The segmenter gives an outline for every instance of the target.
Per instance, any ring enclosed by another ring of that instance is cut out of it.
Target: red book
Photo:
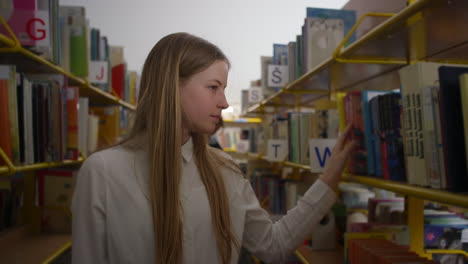
[[[11,162],[12,158],[11,137],[10,132],[9,105],[8,100],[8,87],[7,80],[0,80],[0,138],[0,147],[5,153]],[[0,166],[5,165],[4,159],[0,157]]]
[[[66,87],[67,97],[67,103],[66,101],[67,109],[67,156],[66,154],[67,159],[77,160],[79,156],[78,149],[78,113],[79,95],[79,91],[77,87]]]
[[[125,64],[120,64],[113,67],[112,68],[112,90],[115,94],[117,96],[121,99],[123,99],[123,96],[125,84]]]

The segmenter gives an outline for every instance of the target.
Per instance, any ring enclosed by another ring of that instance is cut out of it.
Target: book
[[[41,209],[41,227],[42,231],[56,233],[71,233],[71,204],[74,187],[74,179],[76,172],[67,170],[42,170],[37,172],[37,176],[38,204]]]
[[[468,75],[468,74],[462,74],[460,77],[460,84],[461,104],[463,116],[464,132],[465,145],[466,163],[468,167]]]
[[[367,175],[367,153],[365,145],[364,134],[364,126],[362,110],[362,95],[360,91],[356,91],[345,94],[347,95],[344,98],[344,106],[346,123],[351,124],[352,128],[350,135],[350,139],[357,141],[357,147],[351,152],[350,157],[348,168],[351,173],[359,175]]]
[[[372,130],[373,126],[372,122],[378,121],[372,119],[372,110],[376,110],[371,108],[370,100],[377,96],[384,94],[389,92],[381,91],[362,91],[362,109],[364,124],[364,132],[366,148],[368,160],[367,165],[368,175],[376,175],[376,161],[375,159],[376,155],[381,155],[375,153],[375,149],[374,144],[375,140],[373,140],[373,132]]]
[[[449,188],[454,191],[464,191],[468,190],[468,173],[466,164],[465,141],[463,129],[460,129],[460,126],[463,122],[463,116],[461,103],[460,82],[460,76],[468,72],[468,67],[460,67],[442,66],[438,68],[440,88],[441,110],[441,118],[444,123],[442,127],[442,133],[444,145],[444,155],[447,178],[450,184]]]
[[[341,19],[343,22],[344,28],[344,32],[345,36],[349,32],[356,22],[356,11],[352,10],[338,9],[334,9],[316,8],[308,7],[306,10],[306,17],[309,18],[333,19]],[[353,32],[348,42],[344,44],[346,46],[350,44],[356,40],[356,36]]]
[[[11,141],[9,113],[8,92],[8,83],[5,79],[0,81],[0,129],[1,133],[0,142],[0,147],[7,156],[9,160],[12,160],[12,152]],[[0,161],[0,165],[5,165],[6,163],[2,158]]]
[[[79,77],[88,77],[88,47],[87,49],[88,37],[86,27],[86,13],[84,7],[76,6],[60,6],[60,13],[66,18],[64,18],[68,25],[67,25],[69,32],[69,42],[70,46],[69,48],[70,54],[69,58],[70,64],[70,69],[72,73]]]
[[[0,14],[16,36],[22,46],[32,50],[32,51],[41,55],[49,60],[53,60],[53,53],[52,49],[54,33],[51,29],[51,22],[54,18],[54,13],[49,11],[59,4],[53,1],[49,2],[50,1],[22,0],[3,1],[0,10]],[[0,33],[6,36],[10,37],[9,33],[4,26],[0,26]]]
[[[306,54],[306,72],[310,71],[331,56],[343,39],[344,37],[344,27],[343,20],[339,19],[326,19],[314,17],[308,17],[305,21],[305,42],[304,51]]]
[[[404,150],[407,167],[407,178],[409,183],[424,186],[430,185],[426,170],[426,165],[424,153],[424,140],[425,123],[422,121],[425,120],[422,109],[422,88],[436,84],[439,79],[437,70],[441,64],[425,62],[420,62],[405,67],[399,70],[401,82],[401,91],[403,103],[403,113],[405,124],[403,133],[405,133]]]
[[[70,86],[66,88],[67,98],[67,153],[66,157],[69,159],[76,160],[79,156],[79,133],[78,135],[79,127],[79,115],[78,111],[79,103],[79,91],[77,87]]]
[[[89,98],[85,97],[79,97],[79,101],[78,122],[78,151],[85,156],[89,155],[88,154],[88,134],[89,130],[88,127],[89,119],[88,121],[89,113],[88,115],[89,103]]]

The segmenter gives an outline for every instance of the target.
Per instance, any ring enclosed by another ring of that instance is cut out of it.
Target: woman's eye
[[[217,88],[217,86],[210,86],[208,87],[212,90],[216,90]]]

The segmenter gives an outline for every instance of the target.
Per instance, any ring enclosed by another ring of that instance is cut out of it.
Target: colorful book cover
[[[306,10],[306,17],[312,17],[324,19],[342,19],[344,24],[344,32],[345,36],[349,32],[356,22],[356,11],[353,10],[335,9],[316,8],[308,7]],[[355,33],[353,33],[349,40],[345,45],[348,45],[355,41],[356,39]]]
[[[70,69],[72,73],[79,77],[88,77],[88,50],[87,45],[88,39],[86,27],[86,23],[85,8],[77,6],[61,6],[61,12],[66,16],[65,18],[68,23],[69,30],[70,36]]]
[[[381,143],[380,137],[379,120],[379,111],[378,96],[371,99],[369,103],[370,107],[371,121],[371,131],[372,135],[371,137],[372,143],[374,156],[375,170],[375,176],[383,178],[383,173],[381,157],[381,147],[380,149]]]
[[[353,92],[347,93],[344,99],[345,113],[346,123],[352,125],[351,140],[357,141],[357,147],[352,151],[349,163],[349,171],[352,173],[362,175],[367,175],[367,154],[365,146],[364,133],[364,126],[362,110],[362,96],[360,91]]]
[[[43,9],[37,6],[36,0],[14,0],[12,1],[3,1],[0,10],[0,14],[9,26],[22,45],[28,47],[40,47],[45,48],[50,47],[51,40],[50,37],[50,33],[49,9]],[[6,36],[11,37],[5,27],[0,26],[0,33]]]
[[[288,56],[289,58],[288,49],[289,51],[288,45],[284,44],[273,44],[273,64],[278,65],[288,65]]]
[[[111,71],[112,71],[112,89],[116,96],[123,100],[124,99],[125,81],[125,64],[121,64],[114,66]]]
[[[79,91],[78,87],[66,87],[67,95],[67,155],[67,159],[71,159],[74,160],[78,159],[79,155],[78,148],[79,150],[78,139],[78,132],[79,120],[78,116],[79,96]]]
[[[9,130],[10,124],[9,118],[8,89],[8,84],[7,80],[0,80],[0,129],[1,133],[0,140],[0,147],[10,160],[11,162],[12,156],[11,141],[10,128]],[[2,157],[0,160],[0,165],[6,165]]]
[[[8,111],[10,124],[11,148],[12,160],[13,164],[18,165],[21,163],[19,130],[18,107],[17,95],[16,78],[16,67],[11,65],[0,65],[0,79],[6,80],[8,92]]]
[[[58,233],[69,233],[71,230],[71,204],[74,187],[74,172],[65,170],[43,170],[37,172],[38,181],[38,204],[41,209],[41,226],[43,231]]]
[[[403,146],[401,134],[401,124],[400,120],[401,110],[401,93],[393,92],[381,96],[384,98],[385,105],[384,110],[385,111],[384,115],[386,119],[383,134],[384,140],[386,144],[386,153],[388,172],[388,179],[396,181],[405,181],[406,179],[404,160]]]
[[[372,115],[370,104],[370,100],[375,97],[386,93],[388,93],[384,91],[362,91],[362,106],[364,125],[365,142],[367,153],[368,160],[367,163],[368,175],[376,175],[375,149],[373,145],[372,126],[373,128],[371,115]]]
[[[344,32],[343,21],[339,19],[333,19],[311,18],[306,18],[305,33],[305,51],[306,55],[305,57],[306,71],[309,72],[329,58],[330,58],[344,37]]]
[[[121,117],[119,107],[115,106],[101,107],[95,106],[89,107],[91,113],[99,118],[98,141],[98,148],[105,147],[116,143],[120,135],[120,123]]]

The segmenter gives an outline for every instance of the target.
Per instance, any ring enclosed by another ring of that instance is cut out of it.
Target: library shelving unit
[[[86,158],[81,156],[78,160],[67,160],[60,162],[39,163],[23,166],[14,166],[2,149],[0,149],[0,159],[6,162],[6,166],[0,166],[0,177],[10,176],[18,172],[24,172],[24,189],[23,206],[21,209],[22,220],[23,226],[0,232],[0,258],[1,262],[6,261],[5,263],[47,263],[51,262],[63,252],[70,249],[71,245],[71,234],[47,234],[39,233],[40,227],[40,214],[39,209],[35,204],[35,170],[56,167],[71,166],[80,165]],[[85,79],[78,77],[58,66],[35,54],[22,46],[2,17],[0,17],[0,22],[9,32],[8,36],[0,34],[0,64],[9,64],[17,66],[17,72],[61,74],[67,77],[69,85],[79,87],[80,96],[88,97],[90,104],[109,105],[119,105],[129,110],[135,110],[136,106],[124,101],[112,94],[103,91],[98,88],[93,86]]]
[[[249,118],[245,118],[229,119],[223,120],[223,124],[225,128],[232,127],[246,128],[253,127],[260,125],[262,121],[261,118],[247,117]],[[246,153],[238,153],[236,148],[225,148],[222,150],[234,156],[245,156],[248,154]]]
[[[284,87],[279,91],[249,108],[246,117],[261,116],[293,109],[300,112],[301,107],[314,107],[314,103],[323,98],[334,98],[334,92],[368,90],[389,90],[400,86],[398,70],[407,65],[421,61],[461,64],[468,64],[468,32],[465,27],[468,22],[468,1],[462,0],[445,1],[441,0],[415,0],[410,2],[408,6],[396,14],[367,14],[359,19],[357,23],[336,50],[334,54],[310,71]],[[405,183],[395,182],[367,176],[346,174],[342,176],[343,181],[360,183],[369,186],[389,190],[406,196],[406,208],[408,223],[410,227],[410,249],[422,256],[431,258],[433,253],[456,253],[468,256],[464,251],[424,250],[423,209],[425,200],[464,208],[468,208],[468,195],[414,186]],[[342,49],[343,45],[363,20],[369,16],[387,17],[386,20],[350,45]],[[314,263],[316,255],[305,248],[299,248],[296,253],[304,263]],[[308,170],[310,166],[283,161],[283,165]],[[248,153],[249,159],[265,159],[261,154]],[[337,264],[343,262],[338,256]],[[326,252],[334,256],[334,252]]]

